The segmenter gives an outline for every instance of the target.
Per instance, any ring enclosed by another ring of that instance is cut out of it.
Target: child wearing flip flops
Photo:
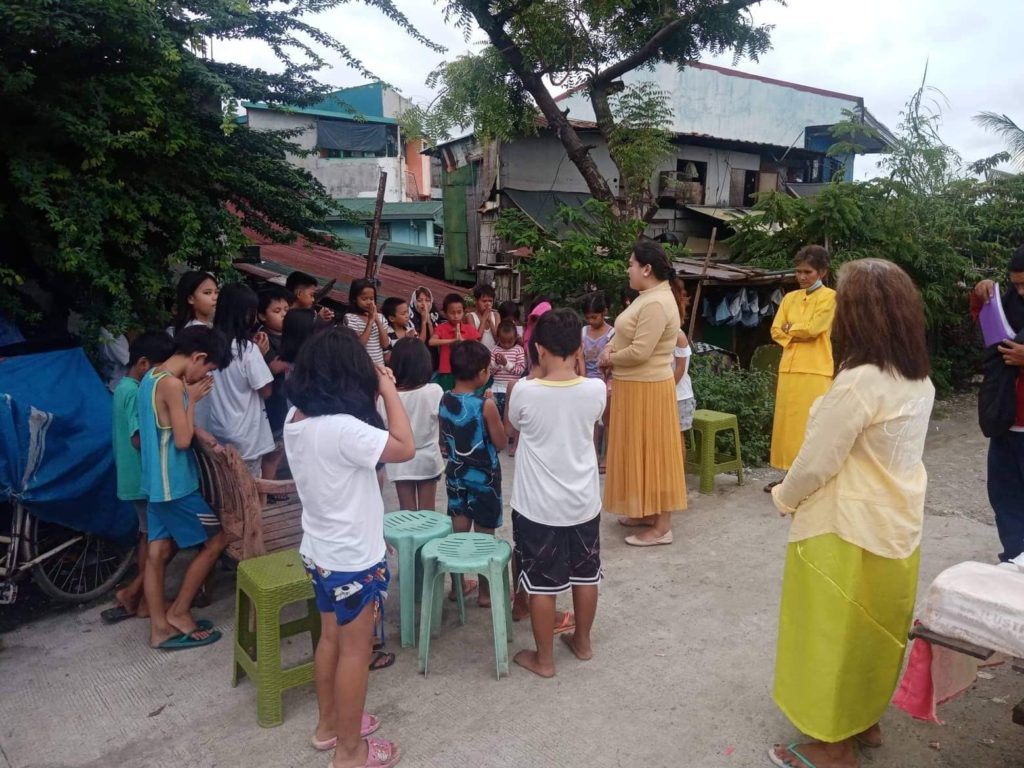
[[[536,650],[519,650],[513,661],[543,678],[555,675],[553,636],[557,632],[556,595],[571,591],[575,616],[575,629],[561,638],[579,660],[592,658],[590,632],[595,618],[601,572],[600,543],[600,514],[602,507],[597,456],[593,449],[593,429],[605,410],[606,388],[602,380],[581,377],[576,370],[576,357],[581,344],[581,323],[573,311],[563,309],[547,312],[537,321],[531,340],[536,349],[536,378],[519,382],[508,399],[507,418],[520,435],[512,497],[512,516],[517,588],[529,594],[529,609]]]
[[[174,354],[142,376],[138,393],[138,426],[143,488],[147,496],[148,545],[143,585],[150,616],[150,646],[162,650],[178,650],[208,645],[220,639],[222,633],[208,622],[195,621],[190,609],[194,599],[228,543],[217,517],[200,494],[198,467],[191,448],[194,436],[212,442],[212,438],[195,427],[195,405],[210,393],[214,381],[208,374],[230,362],[228,339],[219,331],[200,324],[184,328],[174,338]],[[202,547],[187,568],[177,598],[167,607],[164,595],[164,572],[174,548]]]
[[[383,529],[384,507],[376,472],[378,462],[400,463],[413,459],[417,445],[389,369],[374,365],[359,338],[347,328],[332,328],[311,337],[300,349],[286,387],[292,405],[284,424],[285,449],[303,509],[300,554],[311,579],[323,629],[313,658],[319,715],[311,746],[320,751],[334,750],[331,768],[391,768],[402,755],[396,742],[368,737],[378,729],[381,721],[364,711],[375,627],[380,619],[390,580]],[[375,408],[378,394],[383,403],[388,429]]]

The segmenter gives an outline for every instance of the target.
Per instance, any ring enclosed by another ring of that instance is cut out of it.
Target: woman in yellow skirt
[[[626,543],[635,546],[652,546],[672,543],[671,513],[686,508],[685,477],[672,361],[680,326],[679,308],[669,283],[674,274],[664,250],[656,242],[644,241],[636,243],[629,261],[628,272],[630,287],[641,293],[616,319],[614,336],[602,354],[598,365],[612,372],[614,395],[611,399],[604,506],[609,511],[622,517],[621,524],[648,528],[626,538]]]
[[[891,262],[871,259],[847,263],[839,273],[835,333],[839,354],[839,371],[831,388],[812,408],[803,444],[784,481],[771,491],[779,512],[792,517],[783,581],[773,699],[799,730],[820,743],[776,745],[768,752],[773,765],[790,768],[855,768],[859,765],[858,746],[881,746],[880,720],[897,685],[914,607],[927,476],[921,459],[934,398],[921,298],[908,275]]]
[[[822,285],[829,268],[829,253],[822,246],[807,246],[799,251],[795,258],[795,271],[800,290],[790,292],[784,297],[771,328],[772,339],[783,348],[778,377],[770,458],[770,464],[777,469],[788,470],[800,449],[804,436],[809,411],[815,400],[827,391],[832,382],[833,364],[831,329],[835,306],[835,291]],[[764,490],[768,492],[778,483],[770,483]]]

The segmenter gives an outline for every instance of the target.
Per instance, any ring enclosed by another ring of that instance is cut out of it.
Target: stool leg
[[[434,608],[437,576],[442,575],[437,573],[437,561],[433,558],[425,558],[423,562],[424,573],[423,580],[423,592],[421,598],[420,634],[419,643],[419,669],[426,677],[431,633],[436,630],[433,625],[435,619],[439,630],[440,625],[440,612],[435,616]],[[438,601],[437,608],[441,607]]]
[[[506,628],[506,642],[511,643],[513,639],[512,605],[511,607],[512,594],[510,581],[509,566],[504,566],[503,569],[504,600]]]
[[[246,673],[244,668],[237,661],[238,653],[244,653],[250,658],[254,658],[255,650],[255,639],[250,629],[250,621],[251,601],[248,595],[240,588],[236,586],[235,633],[235,643],[232,679],[231,683],[232,687],[236,687],[241,678],[245,677]]]
[[[279,607],[272,612],[266,611],[257,616],[257,625],[256,636],[258,665],[257,670],[257,719],[260,726],[269,727],[280,725],[283,721],[283,712],[281,678],[280,618]]]
[[[416,578],[416,552],[413,542],[409,539],[398,540],[399,558],[399,582],[401,647],[412,647],[415,643],[415,600]]]
[[[508,645],[506,619],[506,604],[509,599],[507,589],[507,568],[503,579],[501,571],[501,563],[497,560],[490,560],[488,576],[491,592],[492,629],[496,663],[497,677],[500,680],[502,674],[509,675]],[[494,594],[499,584],[505,587],[500,594]]]
[[[462,586],[462,574],[454,574],[454,579],[456,594],[456,599],[458,610],[460,625],[465,625],[466,621],[465,606],[465,598]]]
[[[733,429],[736,449],[736,459],[738,463],[737,476],[739,486],[744,484],[743,467],[738,426]]]
[[[705,429],[701,431],[701,447],[700,492],[706,494],[710,494],[714,492],[714,477],[715,473],[714,468],[716,458],[715,449],[715,433],[713,429]]]

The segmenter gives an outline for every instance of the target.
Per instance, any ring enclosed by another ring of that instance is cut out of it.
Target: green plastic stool
[[[236,687],[241,677],[248,675],[255,684],[257,692],[257,721],[261,727],[275,727],[283,722],[282,694],[284,690],[313,681],[313,660],[285,669],[281,665],[281,640],[307,631],[311,634],[313,651],[320,637],[320,616],[315,603],[313,588],[297,550],[286,550],[277,553],[240,561],[237,571],[234,656],[232,687]],[[283,606],[306,601],[308,608],[307,616],[282,624],[280,617]],[[256,631],[251,629],[254,608]]]
[[[450,517],[431,511],[397,511],[384,515],[384,537],[386,542],[398,551],[401,647],[411,647],[415,645],[415,604],[417,596],[421,591],[422,577],[422,566],[418,553],[428,541],[452,534],[452,523]],[[406,574],[414,574],[415,578],[406,578]]]
[[[701,409],[697,409],[694,415],[692,430],[688,434],[686,467],[700,473],[700,492],[707,494],[714,493],[714,479],[717,473],[736,471],[739,485],[743,485],[743,469],[737,416],[732,414]],[[733,433],[735,444],[735,455],[717,454],[715,447],[718,433],[729,431]],[[699,440],[694,437],[699,434]]]
[[[509,661],[507,643],[512,641],[512,626],[509,569],[512,551],[509,544],[490,535],[474,533],[460,533],[426,543],[421,551],[423,570],[423,590],[421,602],[419,670],[427,675],[430,638],[440,634],[444,588],[437,588],[437,580],[447,574],[480,574],[488,579],[491,596],[492,627],[498,680],[504,674],[509,675]],[[458,589],[457,596],[460,624],[465,624],[465,601],[462,592]]]

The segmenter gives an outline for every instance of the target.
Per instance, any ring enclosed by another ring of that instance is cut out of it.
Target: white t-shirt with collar
[[[303,536],[299,552],[324,569],[348,573],[366,570],[383,560],[386,550],[383,529],[384,506],[375,468],[388,441],[389,433],[346,414],[311,417],[293,423],[296,409],[291,408],[284,425],[285,449],[301,503]]]
[[[604,412],[607,394],[604,380],[579,377],[572,380],[555,382],[538,379],[520,381],[515,386],[507,406],[508,417],[512,426],[521,433],[517,450],[511,506],[515,511],[534,522],[557,527],[573,526],[593,519],[602,509],[598,463],[593,441],[594,427]]]

